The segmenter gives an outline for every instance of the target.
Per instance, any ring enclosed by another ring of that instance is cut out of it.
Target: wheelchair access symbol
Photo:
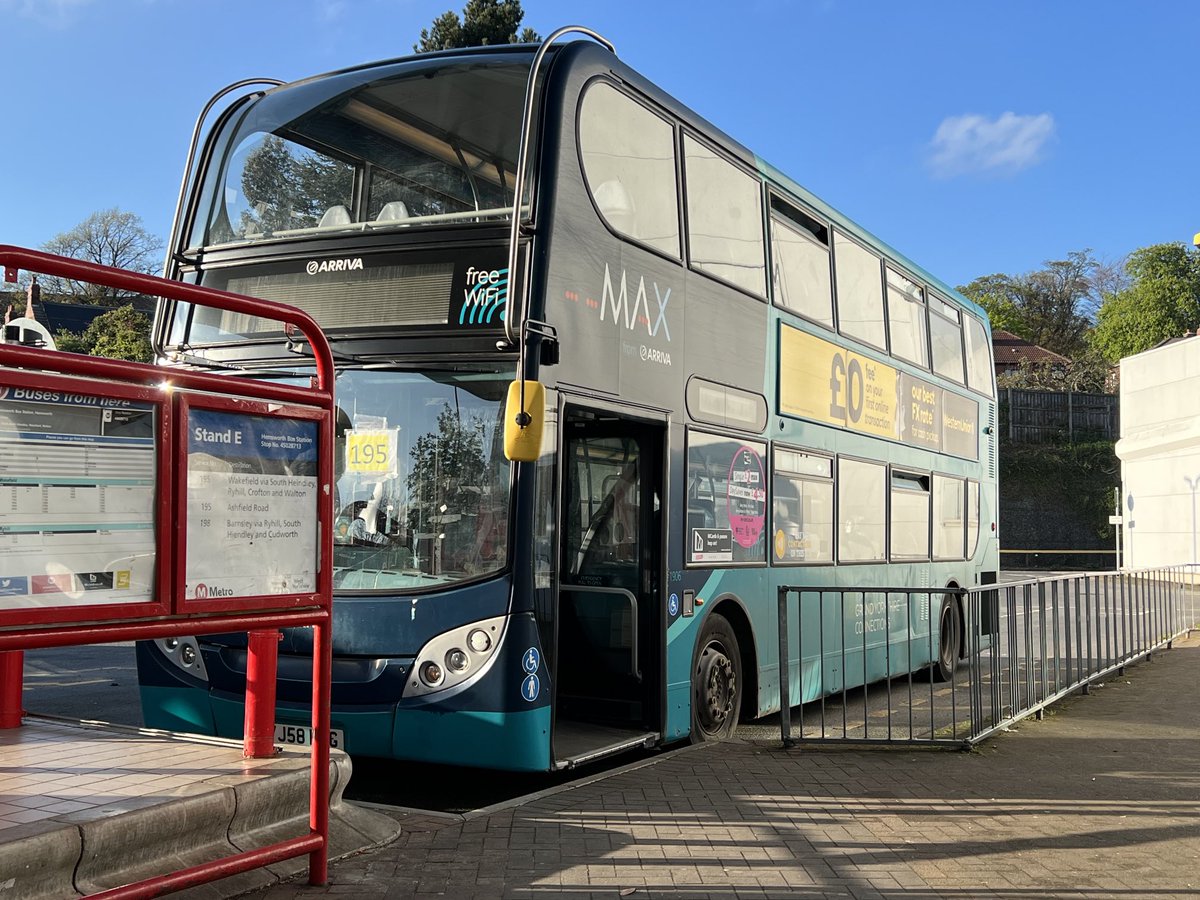
[[[679,599],[677,593],[671,593],[668,602],[668,612],[671,617],[673,617],[677,615],[679,611]]]
[[[530,674],[536,673],[540,667],[540,654],[536,647],[530,647],[523,656],[522,662],[524,670]]]

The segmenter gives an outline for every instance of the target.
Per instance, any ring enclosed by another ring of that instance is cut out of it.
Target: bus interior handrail
[[[640,683],[642,677],[639,661],[638,627],[637,629],[639,603],[635,595],[627,589],[612,587],[579,585],[564,583],[560,585],[562,592],[574,592],[616,596],[625,599],[629,604],[632,617],[633,626],[630,630],[630,653],[631,657],[630,672]]]
[[[435,214],[424,216],[412,216],[402,219],[381,221],[371,220],[346,224],[320,225],[247,234],[244,240],[214,246],[240,246],[255,241],[276,238],[307,236],[331,233],[343,233],[400,229],[416,225],[463,221],[512,215],[512,207],[502,207]],[[528,205],[520,207],[524,213],[529,209]]]

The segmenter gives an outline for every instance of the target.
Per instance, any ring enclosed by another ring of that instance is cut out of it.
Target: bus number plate
[[[314,745],[314,731],[312,727],[281,724],[276,724],[274,732],[274,743],[293,746],[310,747]],[[344,738],[343,731],[339,729],[330,729],[330,747],[334,749],[341,749],[344,745]]]

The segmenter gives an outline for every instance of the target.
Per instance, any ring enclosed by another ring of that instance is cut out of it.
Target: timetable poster
[[[310,420],[252,415],[192,408],[188,413],[187,538],[184,596],[188,601],[311,592],[316,589],[317,529],[317,464],[318,424]]]
[[[155,406],[150,403],[62,391],[0,386],[0,610],[67,607],[154,601],[156,551],[154,514],[156,493]]]

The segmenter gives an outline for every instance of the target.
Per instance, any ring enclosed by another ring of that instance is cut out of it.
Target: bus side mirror
[[[540,382],[516,380],[509,384],[505,413],[504,446],[506,459],[517,462],[531,462],[536,460],[540,454],[544,421],[545,388]],[[524,408],[522,408],[522,384],[524,388]]]

